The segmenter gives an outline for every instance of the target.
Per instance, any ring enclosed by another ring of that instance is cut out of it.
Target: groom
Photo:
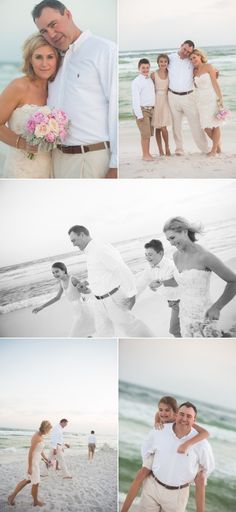
[[[195,99],[193,79],[193,66],[189,58],[195,46],[191,40],[186,40],[181,45],[178,51],[168,55],[169,59],[168,71],[169,77],[169,85],[168,100],[172,116],[173,130],[173,134],[176,145],[175,155],[184,155],[183,141],[182,136],[182,122],[183,116],[186,116],[194,140],[197,146],[202,152],[207,153],[208,151],[207,137],[200,125],[200,120]]]
[[[81,31],[74,23],[71,12],[59,0],[44,0],[35,6],[32,12],[33,19],[40,32],[50,45],[58,49],[62,56],[62,62],[54,81],[49,84],[48,106],[63,109],[70,119],[69,132],[63,145],[59,145],[53,153],[54,178],[116,178],[117,156],[117,75],[116,71],[117,57],[116,45],[112,42],[93,35],[89,30]]]

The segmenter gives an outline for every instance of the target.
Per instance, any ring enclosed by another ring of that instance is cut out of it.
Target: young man
[[[57,0],[43,0],[32,10],[32,15],[37,27],[46,40],[63,55],[62,62],[54,81],[49,83],[48,106],[63,109],[70,119],[69,131],[64,144],[58,147],[53,153],[54,178],[93,178],[116,177],[117,155],[117,48],[113,42],[95,36],[88,30],[82,31],[75,24],[71,14],[64,4]]]
[[[152,120],[155,102],[155,90],[153,80],[149,77],[150,67],[150,63],[148,59],[142,58],[138,64],[139,74],[132,82],[132,105],[136,120],[141,136],[142,158],[146,161],[153,161],[153,157],[150,153],[150,139],[154,131],[152,124]]]
[[[148,285],[152,291],[156,291],[163,283],[163,292],[166,297],[168,305],[171,309],[171,314],[169,332],[175,337],[181,337],[179,315],[179,291],[178,286],[174,279],[174,264],[172,260],[168,259],[164,256],[164,249],[161,240],[152,239],[151,241],[145,244],[145,253],[146,259],[149,263],[149,267],[145,269],[137,281],[137,287],[138,293],[141,293]]]

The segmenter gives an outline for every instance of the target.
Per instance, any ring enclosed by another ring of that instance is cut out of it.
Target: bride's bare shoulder
[[[22,77],[18,77],[11,81],[7,87],[7,89],[12,91],[19,92],[25,92],[28,88],[30,86],[30,82],[28,77],[24,76]]]

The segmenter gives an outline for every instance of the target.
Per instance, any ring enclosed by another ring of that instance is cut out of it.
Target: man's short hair
[[[76,226],[72,226],[69,230],[68,233],[70,236],[71,232],[77,233],[75,234],[79,235],[82,233],[83,233],[88,236],[90,235],[90,234],[87,228],[83,226],[78,225],[74,225]]]
[[[179,406],[179,409],[184,406],[188,408],[193,408],[194,412],[195,410],[195,415],[197,415],[197,410],[196,406],[192,403],[188,401],[183,403]]]
[[[40,17],[42,13],[43,9],[48,7],[53,9],[59,11],[62,16],[65,12],[66,6],[58,0],[44,0],[35,6],[31,13],[34,21],[35,21],[35,19]]]
[[[64,422],[68,423],[68,420],[64,418],[60,420],[60,423],[66,423]]]
[[[164,249],[161,241],[159,240],[153,239],[149,242],[148,242],[144,245],[145,249],[147,249],[152,248],[155,252],[160,253],[160,252],[164,252]]]
[[[182,45],[187,44],[189,44],[187,45],[193,47],[194,50],[195,46],[195,45],[193,41],[189,40],[185,40],[182,44]]]
[[[138,67],[139,69],[142,64],[146,64],[150,65],[150,61],[148,60],[149,59],[143,58],[139,60],[138,65]]]

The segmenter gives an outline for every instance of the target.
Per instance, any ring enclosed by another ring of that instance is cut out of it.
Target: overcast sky
[[[34,0],[0,0],[1,18],[0,27],[1,25],[0,38],[0,61],[8,62],[21,60],[21,48],[24,41],[29,35],[37,31],[31,16],[31,12],[34,7],[40,1]],[[65,0],[65,5],[72,12],[75,23],[83,30],[89,28],[94,34],[114,40],[117,40],[117,0]]]
[[[37,428],[43,419],[49,419],[54,425],[63,417],[69,418],[69,431],[89,432],[93,428],[99,434],[115,434],[117,425],[117,345],[116,340],[38,340],[9,339],[0,341],[0,358],[1,362],[0,387],[5,392],[1,394],[0,407],[1,427],[30,428]]]
[[[121,380],[167,392],[171,395],[179,394],[188,399],[194,399],[224,407],[228,407],[236,410],[235,384],[236,366],[236,340],[231,341],[215,340],[210,341],[200,340],[194,342],[192,339],[188,341],[150,340],[127,340],[120,340],[119,357],[119,376]]]
[[[195,41],[198,46],[236,44],[235,31],[236,17],[235,0],[199,0],[196,2],[189,2],[189,0],[169,0],[158,2],[155,0],[119,0],[119,10],[120,50],[136,50],[162,48],[178,47],[183,40],[188,39]]]
[[[201,221],[205,226],[212,221],[222,221],[235,217],[236,180],[46,180],[0,180],[0,238],[1,242],[0,267],[41,258],[78,250],[72,246],[67,231],[74,224],[84,224],[91,232],[92,237],[104,239],[113,242],[162,232],[163,224],[170,216],[181,215],[193,221]]]

